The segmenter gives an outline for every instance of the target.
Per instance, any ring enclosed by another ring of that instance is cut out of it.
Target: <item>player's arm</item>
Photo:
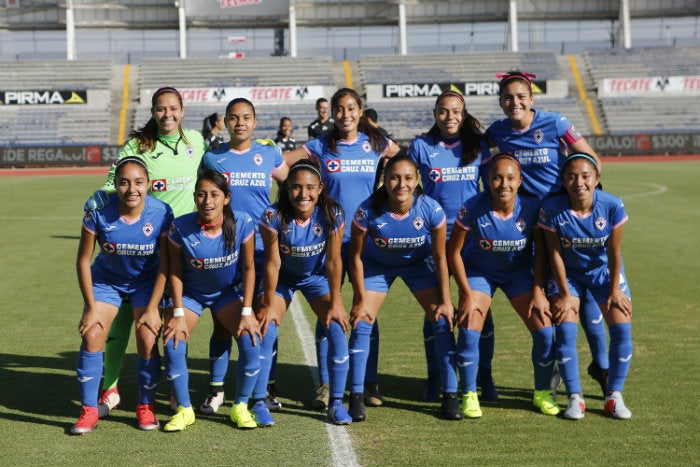
[[[169,281],[171,298],[173,303],[173,309],[183,308],[183,293],[182,270],[182,246],[175,243],[169,238],[168,244],[169,266],[168,283]],[[183,341],[187,342],[189,335],[189,329],[185,316],[174,317],[172,309],[167,314],[169,319],[167,319],[163,334],[163,342],[165,346],[170,338],[174,339],[174,347],[177,347],[179,333],[183,333]]]
[[[242,259],[240,265],[241,269],[243,296],[243,308],[252,308],[253,299],[255,292],[255,265],[254,267],[255,236],[253,232],[240,245]],[[258,321],[254,314],[245,315],[242,312],[241,317],[235,338],[239,338],[243,333],[247,333],[250,337],[253,345],[262,340],[262,337]]]
[[[326,329],[330,326],[331,321],[335,320],[343,328],[344,332],[347,332],[349,325],[345,308],[342,299],[341,292],[343,269],[343,264],[341,256],[341,247],[345,229],[345,225],[343,224],[329,235],[326,242],[326,272],[330,294],[330,302],[325,324]]]
[[[260,304],[260,309],[258,315],[262,333],[266,333],[268,323],[273,320],[279,328],[280,322],[280,317],[276,316],[274,308],[275,294],[279,279],[279,273],[281,265],[281,259],[279,251],[278,235],[277,232],[261,222],[259,230],[263,241],[265,258],[264,269],[264,289]]]
[[[438,280],[440,293],[440,302],[434,311],[436,320],[441,316],[447,318],[452,331],[454,310],[451,301],[449,285],[449,276],[447,259],[446,254],[446,221],[443,219],[442,223],[437,227],[433,228],[431,232],[432,251],[432,255]]]
[[[136,329],[145,324],[157,337],[162,327],[162,320],[159,305],[164,294],[166,285],[168,278],[168,239],[167,232],[163,232],[160,237],[158,246],[159,250],[159,265],[150,300],[141,316],[135,322]]]
[[[290,167],[296,162],[300,160],[309,158],[309,154],[304,146],[291,151],[284,152],[283,157],[285,161],[287,166]]]
[[[566,275],[566,270],[561,251],[561,246],[558,233],[553,230],[545,229],[544,232],[551,271],[558,288],[558,294],[552,298],[551,304],[552,320],[558,324],[562,321],[569,312],[577,313],[578,311],[572,302],[572,297],[569,290]]]
[[[463,259],[461,253],[467,238],[469,231],[457,221],[453,225],[447,250],[447,258],[450,271],[455,279],[458,289],[457,320],[463,327],[470,313],[478,309],[478,305],[472,296],[472,291],[469,284]]]
[[[623,225],[621,224],[613,229],[606,246],[606,250],[610,280],[610,288],[609,297],[606,306],[606,311],[611,311],[613,307],[621,310],[624,315],[629,317],[632,313],[631,303],[629,299],[620,288],[621,268],[622,261],[621,244]]]
[[[546,317],[552,318],[549,308],[549,302],[546,295],[546,288],[547,249],[546,242],[542,229],[538,227],[534,227],[533,232],[533,240],[535,253],[533,267],[534,277],[532,297],[528,310],[528,318],[534,312],[538,314],[540,321],[547,322]]]
[[[364,230],[353,223],[351,227],[351,236],[349,254],[349,264],[351,281],[353,289],[353,301],[350,320],[353,327],[356,326],[361,317],[365,317],[368,322],[371,322],[371,316],[366,304],[366,292],[364,284],[364,269],[361,257],[366,241],[368,233]]]
[[[93,326],[96,324],[103,326],[98,314],[93,312],[95,303],[93,289],[92,275],[90,266],[94,250],[95,242],[96,238],[95,234],[83,226],[80,239],[76,262],[76,267],[79,286],[84,302],[84,307],[78,329],[82,336]]]

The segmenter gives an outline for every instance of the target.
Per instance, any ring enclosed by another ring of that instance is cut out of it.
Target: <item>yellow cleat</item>
[[[191,406],[187,407],[179,406],[177,412],[171,419],[164,427],[164,431],[169,432],[174,432],[181,431],[195,422],[195,415],[193,410]]]
[[[247,407],[247,403],[243,402],[238,403],[234,403],[231,409],[230,414],[230,418],[233,423],[237,425],[238,428],[243,429],[252,429],[257,428],[257,424],[253,418]]]
[[[546,415],[558,415],[560,411],[559,407],[553,399],[551,393],[549,389],[543,390],[534,390],[533,403],[535,407],[539,408],[542,413]]]
[[[466,418],[481,418],[483,414],[482,412],[476,392],[471,391],[463,394],[462,397],[461,407],[463,413]]]

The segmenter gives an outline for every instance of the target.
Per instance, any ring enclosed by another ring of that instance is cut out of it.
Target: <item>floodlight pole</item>
[[[289,24],[290,46],[290,57],[297,57],[297,38],[296,17],[296,13],[294,4],[294,0],[291,0],[289,8]]]
[[[407,46],[406,15],[406,11],[405,0],[400,0],[398,7],[399,9],[399,53],[403,56],[407,55]]]
[[[620,0],[619,15],[618,45],[623,47],[630,50],[631,46],[630,17],[629,0]]]
[[[182,60],[187,58],[186,41],[186,21],[185,0],[177,0],[174,5],[178,8],[179,26],[179,56]]]
[[[76,50],[75,26],[73,4],[72,0],[66,0],[66,36],[67,56],[67,60],[71,61],[76,59],[77,52]]]
[[[517,5],[517,0],[509,0],[509,12],[508,21],[509,25],[508,34],[508,51],[514,52],[518,52],[518,28]]]

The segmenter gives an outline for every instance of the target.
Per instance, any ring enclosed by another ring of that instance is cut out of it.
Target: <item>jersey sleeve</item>
[[[538,220],[537,225],[542,228],[549,231],[555,232],[557,228],[555,228],[552,216],[551,207],[551,203],[544,201],[540,207],[538,215]]]
[[[624,207],[624,204],[620,198],[613,197],[611,204],[611,220],[613,225],[613,229],[618,227],[622,225],[627,222],[628,216]]]
[[[324,138],[320,137],[306,142],[303,146],[304,149],[312,160],[318,162],[318,156],[322,155],[325,151]]]
[[[562,141],[568,146],[569,146],[577,141],[583,137],[573,125],[569,119],[563,115],[559,114],[556,120],[557,134]]]
[[[274,205],[267,207],[260,219],[259,222],[260,227],[264,228],[278,234],[279,230],[280,222],[280,217],[278,211]]]
[[[169,227],[168,236],[169,241],[178,247],[182,247],[183,243],[182,237],[177,227],[177,224],[174,220]]]
[[[88,210],[89,211],[85,211],[83,218],[82,225],[87,231],[96,236],[97,228],[97,221],[95,217],[97,216],[97,212]]]
[[[475,198],[469,198],[459,209],[457,215],[455,219],[455,224],[459,225],[463,229],[467,231],[471,231],[472,219],[471,215],[473,208],[474,204],[471,200]]]
[[[366,200],[358,207],[353,216],[353,224],[362,230],[367,231],[369,227],[370,219],[370,208],[368,200]]]
[[[335,232],[344,226],[346,222],[345,215],[342,208],[338,205],[334,210],[334,217],[332,225],[330,226],[331,232]]]
[[[163,217],[163,221],[161,227],[161,231],[160,229],[161,234],[167,234],[174,220],[174,217],[172,209],[167,203],[164,203],[165,213]]]
[[[246,213],[239,211],[236,215],[237,224],[241,240],[241,244],[246,242],[250,238],[255,234],[254,224],[252,218]]]
[[[428,202],[426,207],[429,209],[431,230],[436,229],[442,226],[446,221],[446,215],[444,210],[439,203],[431,198],[427,198]]]

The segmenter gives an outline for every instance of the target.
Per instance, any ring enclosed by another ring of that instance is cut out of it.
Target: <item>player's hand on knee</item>
[[[97,190],[87,199],[84,205],[84,211],[92,211],[99,210],[103,208],[109,204],[109,196],[107,192],[103,190]]]

